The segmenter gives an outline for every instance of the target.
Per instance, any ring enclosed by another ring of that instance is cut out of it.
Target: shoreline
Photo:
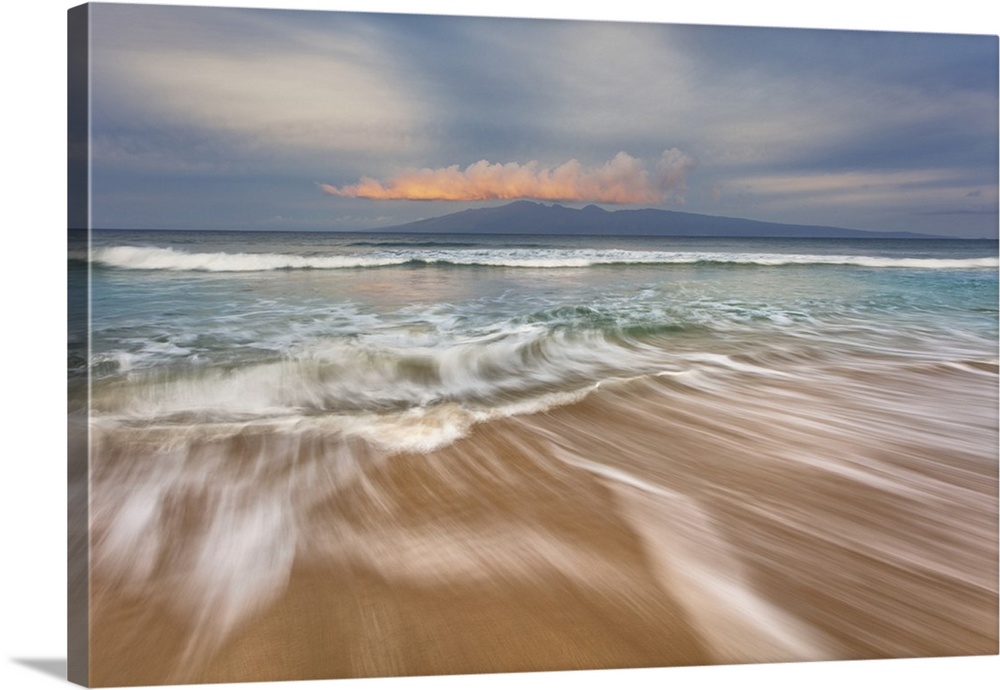
[[[136,488],[161,490],[159,523],[137,536],[159,564],[137,579],[137,561],[115,574],[95,564],[92,654],[93,683],[109,685],[477,673],[984,654],[997,653],[996,538],[997,468],[985,442],[998,434],[962,405],[996,401],[995,371],[935,371],[891,385],[893,401],[908,401],[908,417],[886,409],[865,372],[843,373],[837,387],[751,376],[740,389],[695,389],[674,377],[654,377],[604,386],[581,401],[542,412],[481,422],[465,437],[433,452],[386,455],[359,441],[328,444],[314,438],[238,438],[145,458],[143,467],[158,468],[174,483],[164,487],[154,475]],[[134,479],[139,469],[125,447],[104,462]],[[240,570],[212,568],[228,547]],[[243,520],[259,526],[250,536],[222,528]],[[921,428],[913,421],[940,412],[939,427]],[[105,526],[94,530],[97,553],[110,533]],[[143,550],[119,551],[141,560]],[[210,472],[212,457],[226,470]]]

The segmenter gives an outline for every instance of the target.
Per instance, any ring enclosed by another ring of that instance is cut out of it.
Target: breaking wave
[[[222,272],[250,272],[305,269],[324,270],[369,268],[405,265],[448,265],[545,269],[578,268],[606,265],[690,265],[694,264],[772,266],[803,265],[842,265],[876,268],[939,269],[987,269],[1000,267],[999,257],[955,258],[892,257],[853,255],[758,253],[638,251],[613,249],[546,249],[528,248],[384,250],[370,253],[314,255],[271,253],[186,252],[170,248],[134,246],[113,246],[93,249],[91,263],[120,269],[143,270]]]

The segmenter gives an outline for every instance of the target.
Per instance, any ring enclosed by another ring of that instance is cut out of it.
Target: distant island
[[[624,210],[608,211],[593,204],[579,209],[522,200],[497,207],[477,208],[394,226],[372,229],[382,232],[458,233],[481,234],[550,234],[703,237],[822,238],[925,239],[943,239],[937,236],[908,232],[881,232],[823,226],[786,224],[656,209]]]

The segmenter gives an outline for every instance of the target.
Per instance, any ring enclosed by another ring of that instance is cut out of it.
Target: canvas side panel
[[[68,610],[67,677],[72,682],[88,686],[89,670],[89,475],[88,469],[89,449],[88,419],[89,405],[86,366],[86,357],[89,350],[89,283],[86,262],[73,261],[74,255],[89,244],[89,8],[83,5],[68,10],[68,108],[67,117],[68,219],[68,344]]]

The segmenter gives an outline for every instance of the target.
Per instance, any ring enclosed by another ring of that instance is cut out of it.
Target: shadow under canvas
[[[67,658],[14,658],[12,661],[40,672],[63,680],[67,678]]]

